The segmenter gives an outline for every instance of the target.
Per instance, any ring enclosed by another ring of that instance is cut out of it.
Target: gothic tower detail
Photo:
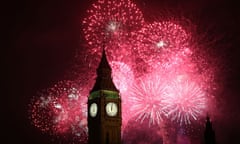
[[[212,121],[211,123],[210,119],[208,115],[207,118],[205,126],[204,136],[205,144],[216,144],[215,139],[215,133],[212,127]]]
[[[112,80],[111,73],[111,68],[107,60],[107,58],[104,50],[103,49],[102,57],[99,65],[97,69],[97,76],[95,84],[93,88],[90,92],[90,94],[88,98],[88,144],[120,144],[121,142],[121,119],[122,121],[121,112],[121,101],[119,93]]]

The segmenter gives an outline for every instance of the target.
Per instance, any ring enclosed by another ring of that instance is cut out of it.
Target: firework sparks
[[[136,52],[145,62],[153,67],[157,67],[161,66],[168,67],[175,64],[179,64],[184,56],[191,54],[188,43],[189,35],[182,27],[176,24],[169,21],[165,22],[155,22],[152,24],[145,24],[142,29],[137,32],[134,36],[132,40],[133,41],[134,49]]]
[[[114,61],[110,63],[112,64],[111,65],[113,72],[112,71],[113,75],[113,81],[118,89],[120,90],[121,94],[123,94],[127,92],[129,87],[131,86],[134,80],[134,77],[131,67],[130,67],[126,64],[122,62],[118,62]]]
[[[207,113],[203,113],[206,108],[207,104],[206,102],[205,93],[196,83],[180,78],[172,82],[169,86],[167,94],[167,99],[165,99],[166,104],[165,106],[167,110],[168,108],[168,113],[167,115],[171,117],[172,120],[175,120],[181,124],[183,123],[187,124],[191,124],[191,120],[198,120],[199,115],[203,115]]]
[[[160,124],[162,117],[167,113],[164,109],[165,106],[163,102],[164,101],[163,96],[164,94],[165,96],[166,87],[165,80],[162,80],[164,76],[162,74],[161,76],[152,74],[154,75],[149,75],[139,80],[139,82],[136,82],[131,91],[130,94],[129,100],[131,104],[131,106],[130,110],[134,113],[133,115],[137,117],[137,120],[143,121],[146,119],[150,120],[149,121],[149,125],[157,123],[158,124]]]
[[[30,107],[30,118],[35,126],[45,132],[58,135],[73,135],[82,143],[86,143],[87,131],[87,107],[86,103],[89,92],[94,83],[95,71],[99,62],[103,47],[105,48],[108,60],[112,68],[112,72],[113,80],[121,94],[122,106],[122,123],[123,129],[131,119],[137,119],[136,127],[144,123],[148,123],[150,129],[167,122],[163,119],[168,118],[175,122],[188,125],[202,117],[209,108],[208,102],[213,100],[208,97],[212,91],[217,89],[214,82],[214,75],[217,67],[209,64],[207,52],[203,52],[203,48],[199,48],[197,43],[191,44],[192,34],[185,30],[183,26],[171,21],[154,22],[150,24],[145,23],[141,12],[134,3],[128,0],[97,0],[90,8],[87,12],[87,16],[83,21],[83,32],[87,44],[85,49],[77,54],[77,64],[75,63],[76,70],[71,72],[76,74],[74,81],[63,81],[58,83],[52,88],[47,89],[46,92],[42,92],[39,97],[34,97]]]
[[[130,49],[125,49],[129,47],[125,45],[129,42],[128,37],[131,35],[132,31],[140,29],[144,22],[143,15],[141,11],[137,8],[136,4],[135,4],[128,0],[115,0],[111,1],[105,0],[99,0],[93,4],[91,8],[87,12],[88,16],[83,21],[83,30],[85,38],[90,48],[95,50],[90,50],[90,52],[94,52],[99,51],[104,46],[106,50],[110,52],[110,56],[113,56],[113,53],[118,53],[118,56],[123,56],[127,57],[129,55]]]
[[[70,81],[62,81],[55,85],[54,87],[47,90],[45,95],[43,92],[40,98],[34,97],[34,99],[30,106],[30,118],[35,126],[39,128],[44,132],[49,132],[54,135],[57,134],[72,134],[73,136],[80,137],[84,135],[86,136],[87,131],[86,108],[86,102],[87,98],[83,91]]]

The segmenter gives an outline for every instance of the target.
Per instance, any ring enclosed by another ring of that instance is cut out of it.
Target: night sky
[[[4,67],[1,71],[4,71],[3,79],[4,85],[3,89],[6,94],[2,95],[1,103],[3,107],[4,114],[0,117],[3,118],[2,129],[3,136],[5,143],[44,144],[48,144],[53,143],[50,136],[43,134],[37,129],[32,126],[28,117],[28,104],[37,91],[50,87],[58,81],[63,80],[65,73],[71,68],[76,50],[82,49],[83,38],[81,30],[81,22],[86,10],[94,0],[79,0],[69,1],[65,0],[61,1],[53,0],[34,0],[36,1],[25,0],[6,4],[7,10],[3,13],[5,21],[5,26],[7,42],[6,53],[1,53],[1,57],[3,57]],[[225,53],[223,60],[227,64],[227,69],[224,73],[224,88],[220,96],[222,107],[220,106],[221,111],[225,116],[220,119],[215,121],[214,127],[216,132],[216,139],[219,144],[240,144],[240,47],[240,12],[239,5],[235,2],[227,0],[200,1],[182,0],[134,0],[143,12],[146,19],[157,19],[157,15],[162,8],[171,10],[171,11],[183,9],[183,15],[190,19],[192,19],[197,23],[201,23],[200,29],[204,31],[204,26],[209,26],[213,27],[215,34],[223,37],[222,41],[228,48],[219,50]]]

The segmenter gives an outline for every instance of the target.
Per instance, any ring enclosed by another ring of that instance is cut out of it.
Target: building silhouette
[[[103,49],[102,57],[98,68],[97,69],[97,76],[95,84],[93,88],[90,92],[88,99],[88,144],[120,144],[121,142],[121,124],[122,120],[121,113],[121,100],[119,94],[119,92],[115,86],[112,80],[111,73],[111,68],[107,60],[107,58],[104,50]]]
[[[209,116],[207,116],[206,121],[204,135],[204,143],[207,144],[216,144],[215,135],[215,133],[212,127],[212,122],[210,120]]]

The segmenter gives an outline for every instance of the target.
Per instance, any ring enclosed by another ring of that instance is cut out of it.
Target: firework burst
[[[131,67],[126,64],[122,62],[112,61],[110,64],[112,68],[112,73],[113,81],[118,89],[119,89],[121,94],[123,94],[127,92],[129,87],[133,84],[134,79],[134,75],[132,71]]]
[[[204,111],[206,110],[207,104],[206,98],[206,94],[202,89],[202,88],[192,81],[189,81],[181,78],[177,78],[177,80],[172,81],[168,88],[167,93],[167,99],[165,99],[165,103],[166,103],[165,107],[168,111],[167,115],[173,120],[175,120],[181,124],[183,123],[187,124],[191,124],[192,119],[193,120],[198,120],[198,119],[201,115],[205,115]]]
[[[84,90],[80,88],[72,82],[68,81],[61,81],[52,88],[49,89],[44,92],[38,97],[34,97],[30,106],[30,118],[35,126],[39,128],[44,132],[49,132],[54,135],[71,135],[74,137],[81,137],[85,136],[86,138],[87,131],[86,108],[86,103],[87,97],[83,95]],[[80,141],[83,139],[79,139]]]
[[[162,135],[165,143],[169,133],[173,133],[172,131],[166,134],[162,131],[168,131],[170,123],[180,123],[180,126],[187,126],[191,125],[202,117],[210,109],[209,105],[215,97],[210,97],[210,92],[220,90],[217,86],[215,72],[219,71],[218,57],[204,47],[210,46],[201,44],[206,41],[192,38],[199,33],[194,33],[185,25],[180,25],[181,22],[169,18],[165,21],[149,23],[144,22],[143,15],[134,3],[129,0],[98,0],[87,10],[87,16],[83,21],[83,31],[86,42],[85,48],[78,51],[74,65],[74,69],[68,74],[72,81],[61,81],[54,86],[41,93],[38,97],[34,97],[30,105],[30,118],[35,126],[41,130],[48,133],[63,136],[69,135],[75,137],[79,143],[86,143],[87,131],[87,97],[95,81],[96,74],[95,70],[98,66],[103,48],[105,48],[108,60],[112,68],[112,76],[117,88],[120,90],[122,103],[122,120],[123,132],[125,127],[131,126],[137,129],[142,129],[141,125],[148,124],[150,132],[158,126],[157,135]],[[212,55],[217,58],[213,60],[209,59]],[[173,121],[167,121],[169,117]],[[128,133],[124,137],[130,137]],[[165,17],[172,16],[170,14]]]
[[[141,11],[137,8],[136,4],[135,4],[128,0],[114,0],[110,1],[106,0],[99,0],[93,4],[91,8],[87,12],[88,16],[83,21],[83,29],[84,35],[88,45],[93,53],[98,52],[104,46],[106,50],[110,53],[110,56],[113,56],[113,53],[117,53],[120,58],[113,60],[120,60],[123,56],[126,57],[130,55],[130,51],[128,43],[128,38],[133,31],[140,29],[144,22],[143,15]]]
[[[172,66],[173,65],[177,65],[182,62],[184,57],[189,55],[191,54],[191,50],[189,48],[188,40],[190,36],[189,35],[182,27],[176,24],[169,21],[164,21],[166,22],[155,22],[152,24],[145,24],[145,26],[139,31],[136,34],[132,40],[133,42],[133,47],[136,52],[140,58],[148,64],[155,68],[161,67],[165,67],[167,68]]]
[[[160,75],[156,75],[152,74],[140,79],[135,84],[130,92],[129,100],[131,104],[131,105],[130,109],[133,114],[134,118],[136,115],[138,121],[142,122],[146,119],[150,120],[149,121],[149,125],[157,123],[159,125],[161,121],[163,116],[168,112],[166,111],[165,110],[164,97],[166,90],[166,80],[163,80],[164,75],[158,76]]]

